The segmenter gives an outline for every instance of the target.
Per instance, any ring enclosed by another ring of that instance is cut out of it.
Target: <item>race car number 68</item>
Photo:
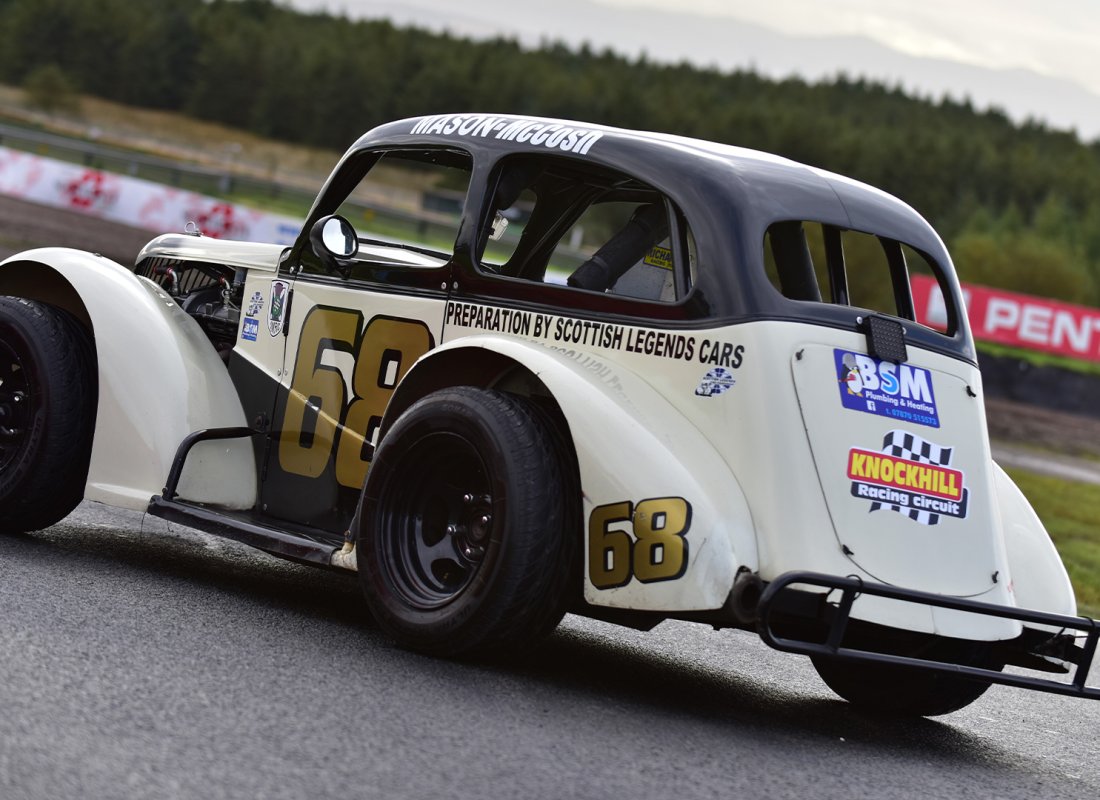
[[[335,448],[335,475],[339,484],[356,490],[363,485],[373,452],[371,442],[395,388],[410,366],[433,346],[431,333],[423,323],[413,320],[376,316],[360,332],[362,314],[356,311],[318,306],[310,310],[303,324],[279,439],[279,465],[289,473],[315,478],[323,473]],[[321,363],[326,350],[356,353],[352,384],[353,396],[348,403],[344,378],[337,368]]]
[[[633,577],[643,583],[673,580],[682,576],[687,568],[688,543],[685,537],[691,524],[691,506],[685,499],[676,497],[645,499],[635,505],[628,501],[599,506],[590,515],[588,533],[589,577],[596,589],[608,589],[626,585]],[[633,534],[611,527],[616,523],[629,523]]]

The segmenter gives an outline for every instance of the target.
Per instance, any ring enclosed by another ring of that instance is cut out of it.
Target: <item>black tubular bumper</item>
[[[814,656],[832,657],[855,662],[888,664],[922,669],[1006,685],[1083,698],[1100,700],[1100,687],[1085,686],[1100,637],[1100,622],[1084,617],[1074,617],[1009,607],[866,582],[856,577],[843,577],[810,572],[787,572],[770,582],[761,597],[758,608],[758,631],[765,643],[778,650]],[[860,594],[872,595],[901,601],[1060,628],[1066,633],[1083,634],[1085,641],[1071,658],[1077,667],[1068,683],[988,669],[854,648],[843,645],[853,603]],[[828,631],[824,641],[815,641],[778,634],[775,630],[776,616],[784,616],[782,594],[796,585],[815,587],[842,592],[828,625]]]

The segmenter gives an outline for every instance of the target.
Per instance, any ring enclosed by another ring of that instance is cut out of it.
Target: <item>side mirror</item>
[[[350,222],[337,214],[320,218],[312,227],[309,238],[312,250],[321,261],[325,268],[346,275],[349,260],[355,257],[359,249],[358,237]]]

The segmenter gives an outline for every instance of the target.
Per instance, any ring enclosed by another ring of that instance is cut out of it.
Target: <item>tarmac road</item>
[[[676,622],[643,634],[571,617],[533,654],[517,664],[468,664],[429,659],[398,650],[379,633],[364,611],[354,578],[295,565],[153,518],[86,503],[61,525],[33,535],[0,538],[0,798],[425,798],[652,798],[767,797],[830,798],[1095,798],[1100,790],[1100,704],[995,686],[973,706],[943,718],[897,723],[861,716],[827,692],[805,659],[771,651],[751,636]]]
[[[1009,466],[1055,477],[1068,481],[1100,485],[1100,461],[1092,459],[1078,458],[1048,452],[1038,451],[1025,447],[1003,442],[995,442],[992,446],[992,457],[1003,467]]]
[[[102,254],[125,266],[131,266],[141,248],[157,234],[153,232],[107,221],[73,210],[56,209],[0,194],[0,260],[21,251],[42,246],[70,247]]]

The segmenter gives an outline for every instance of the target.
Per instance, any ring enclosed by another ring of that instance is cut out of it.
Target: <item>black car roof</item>
[[[899,239],[946,263],[946,254],[939,236],[916,211],[896,197],[859,181],[765,152],[670,134],[630,130],[569,120],[501,114],[445,114],[406,119],[382,125],[364,134],[353,147],[353,151],[385,144],[406,145],[448,145],[487,153],[494,158],[517,153],[553,153],[588,159],[627,171],[653,184],[687,207],[697,198],[706,204],[722,204],[723,197],[736,205],[743,229],[753,240],[774,220],[812,220]],[[709,196],[698,197],[700,188],[708,190]]]
[[[568,120],[519,115],[472,113],[416,117],[379,125],[359,138],[344,156],[341,166],[368,149],[442,147],[464,150],[474,157],[475,171],[493,166],[499,159],[514,155],[558,155],[615,169],[645,181],[672,199],[686,215],[698,248],[698,280],[691,296],[709,320],[794,319],[849,329],[860,320],[858,308],[788,299],[774,289],[765,272],[763,243],[768,226],[781,221],[808,221],[871,234],[906,244],[925,254],[938,269],[941,285],[952,309],[964,309],[961,291],[948,254],[938,234],[914,209],[890,194],[855,180],[765,152],[669,134],[629,130]],[[908,335],[929,348],[974,361],[973,342],[964,313],[950,338],[916,325]],[[344,171],[338,166],[322,193],[343,196],[351,189],[336,178]],[[309,218],[312,222],[325,209],[319,198]]]

